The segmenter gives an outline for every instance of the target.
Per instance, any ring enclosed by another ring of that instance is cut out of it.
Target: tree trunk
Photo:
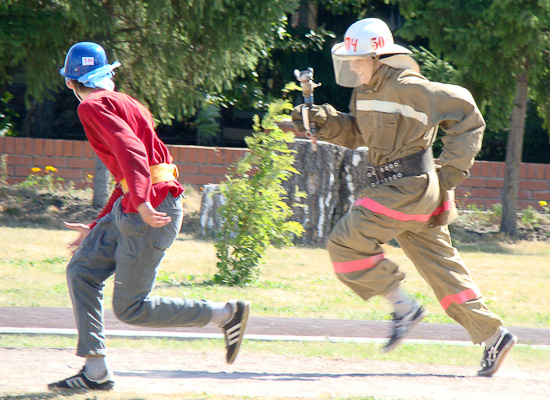
[[[294,214],[292,220],[300,222],[305,231],[302,237],[296,241],[301,244],[318,245],[324,245],[335,223],[347,212],[356,200],[356,195],[366,184],[367,152],[359,150],[353,151],[340,146],[333,145],[323,142],[319,142],[317,151],[313,151],[311,143],[307,140],[298,139],[290,147],[297,151],[294,166],[299,172],[283,183],[291,203],[300,203],[303,207],[293,207]],[[204,190],[200,216],[201,235],[213,237],[218,229],[220,222],[216,210],[223,201],[220,194],[213,194],[218,185],[205,185]],[[306,193],[308,197],[304,199],[295,197],[296,189]]]
[[[93,181],[94,185],[93,206],[97,208],[103,208],[107,202],[110,194],[109,191],[109,183],[111,179],[111,175],[110,173],[102,161],[96,156],[96,161]]]
[[[514,236],[516,232],[517,219],[516,214],[519,188],[520,174],[520,167],[523,145],[527,104],[528,86],[528,65],[526,62],[524,72],[516,78],[516,94],[511,119],[511,125],[507,143],[505,166],[505,173],[504,186],[502,196],[502,208],[501,232],[506,233]]]
[[[294,27],[300,26],[304,26],[312,30],[316,30],[318,27],[317,21],[318,17],[318,6],[317,1],[313,0],[300,0],[299,6],[295,13],[291,17],[291,25]]]

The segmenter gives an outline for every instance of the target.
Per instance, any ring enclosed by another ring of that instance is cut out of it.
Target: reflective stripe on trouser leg
[[[385,258],[381,244],[390,240],[400,232],[393,228],[384,228],[381,224],[372,222],[370,213],[361,210],[353,209],[340,220],[334,228],[328,241],[327,248],[332,261],[338,278],[362,298],[366,300],[376,295],[383,295],[396,289],[404,277],[396,264]]]
[[[474,343],[480,343],[493,335],[502,324],[501,320],[487,308],[478,287],[472,279],[467,268],[456,249],[452,247],[448,226],[438,226],[419,233],[404,232],[396,239],[405,253],[414,264],[419,272],[430,285],[447,314],[466,329]]]

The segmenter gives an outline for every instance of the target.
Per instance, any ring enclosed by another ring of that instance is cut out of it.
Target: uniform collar
[[[380,64],[379,69],[375,73],[368,84],[362,86],[362,91],[367,92],[375,92],[379,91],[381,87],[387,80],[391,75],[394,69],[384,64]]]

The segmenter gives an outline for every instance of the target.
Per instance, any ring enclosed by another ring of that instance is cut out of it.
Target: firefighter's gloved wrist
[[[291,117],[293,124],[295,128],[298,132],[304,132],[305,130],[302,113],[302,107],[306,107],[305,103],[295,107],[291,113]]]
[[[451,166],[445,165],[438,169],[438,173],[440,184],[441,189],[446,190],[451,190],[455,188],[463,182],[470,175],[468,171],[461,170]]]
[[[309,108],[308,113],[309,122],[319,129],[323,127],[326,124],[331,112],[332,113],[336,113],[336,110],[332,106],[328,104],[321,105],[313,105]],[[300,132],[306,131],[305,130],[302,111],[303,107],[308,107],[305,103],[295,107],[291,113],[291,117],[294,127]]]

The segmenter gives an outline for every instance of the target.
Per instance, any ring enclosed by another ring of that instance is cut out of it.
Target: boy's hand
[[[171,217],[164,213],[159,212],[155,210],[152,206],[150,202],[141,203],[137,208],[138,211],[145,223],[151,226],[156,228],[164,226],[170,222],[171,222]]]
[[[66,226],[71,229],[75,230],[79,232],[79,235],[76,240],[68,245],[68,247],[72,254],[74,254],[74,253],[91,230],[89,226],[81,223],[72,223],[64,222],[65,226]]]

